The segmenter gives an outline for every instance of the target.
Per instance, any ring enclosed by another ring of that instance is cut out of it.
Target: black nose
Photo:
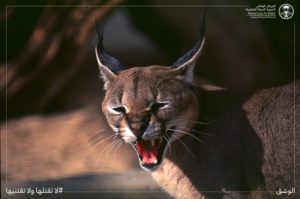
[[[148,123],[149,121],[145,119],[141,119],[143,120],[133,120],[129,121],[129,126],[130,128],[137,138],[141,138],[148,125]]]

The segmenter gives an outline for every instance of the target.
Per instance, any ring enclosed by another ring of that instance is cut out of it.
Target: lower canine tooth
[[[156,141],[152,140],[151,141],[152,146],[155,146],[155,142]]]

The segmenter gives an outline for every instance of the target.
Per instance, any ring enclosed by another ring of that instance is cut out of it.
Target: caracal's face
[[[168,146],[170,147],[175,140],[179,140],[184,133],[190,129],[197,119],[198,111],[198,107],[196,98],[191,88],[193,83],[193,70],[204,43],[204,25],[200,30],[200,36],[194,47],[185,54],[170,66],[159,66],[137,67],[126,69],[118,60],[107,53],[103,46],[102,40],[103,40],[102,32],[98,30],[98,43],[95,49],[96,56],[102,78],[104,81],[104,88],[106,92],[102,105],[102,110],[111,128],[127,143],[132,145],[137,152],[141,167],[149,171],[153,171],[158,168],[162,161]],[[201,24],[204,24],[205,18],[204,16]]]
[[[179,139],[187,129],[191,128],[193,123],[196,119],[198,110],[196,98],[188,83],[179,78],[173,73],[171,68],[159,66],[151,66],[147,67],[137,67],[122,71],[112,80],[107,88],[105,97],[102,104],[102,110],[105,115],[108,122],[112,129],[127,143],[132,145],[138,154],[140,165],[145,169],[149,171],[153,171],[158,168],[162,161],[165,153],[174,140]]]

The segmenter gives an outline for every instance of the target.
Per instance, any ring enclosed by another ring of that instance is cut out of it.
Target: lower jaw
[[[143,165],[140,161],[140,164],[141,168],[148,172],[153,172],[157,170],[160,166],[160,162],[159,164],[151,165]]]
[[[136,151],[139,161],[139,163],[142,169],[148,172],[152,172],[158,169],[160,166],[163,159],[164,154],[166,149],[166,146],[161,146],[164,148],[161,148],[157,157],[157,163],[153,164],[145,164],[142,159],[140,155],[138,153],[136,149]]]

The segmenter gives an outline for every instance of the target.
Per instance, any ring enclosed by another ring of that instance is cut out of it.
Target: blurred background
[[[252,92],[258,89],[286,84],[299,77],[299,72],[294,73],[294,26],[297,16],[297,11],[291,20],[273,19],[250,19],[244,9],[258,5],[260,1],[184,1],[184,5],[180,1],[158,0],[133,1],[115,0],[74,1],[70,0],[61,1],[45,0],[37,2],[15,0],[2,3],[0,10],[1,47],[0,62],[1,119],[1,192],[6,198],[5,189],[7,182],[10,187],[31,186],[63,186],[66,194],[60,196],[76,198],[88,193],[90,199],[93,195],[103,198],[135,198],[142,196],[146,198],[169,198],[152,179],[150,175],[139,168],[135,154],[131,148],[114,140],[101,112],[100,106],[103,95],[103,85],[99,77],[99,73],[94,53],[94,48],[96,43],[95,20],[99,21],[104,27],[104,44],[109,52],[116,57],[127,67],[157,64],[169,66],[192,47],[197,37],[202,12],[208,11],[208,19],[206,25],[206,44],[202,55],[198,61],[195,73],[198,78],[238,92]],[[275,1],[278,7],[283,3],[289,3],[298,11],[298,1]],[[275,4],[271,0],[265,4]]]

